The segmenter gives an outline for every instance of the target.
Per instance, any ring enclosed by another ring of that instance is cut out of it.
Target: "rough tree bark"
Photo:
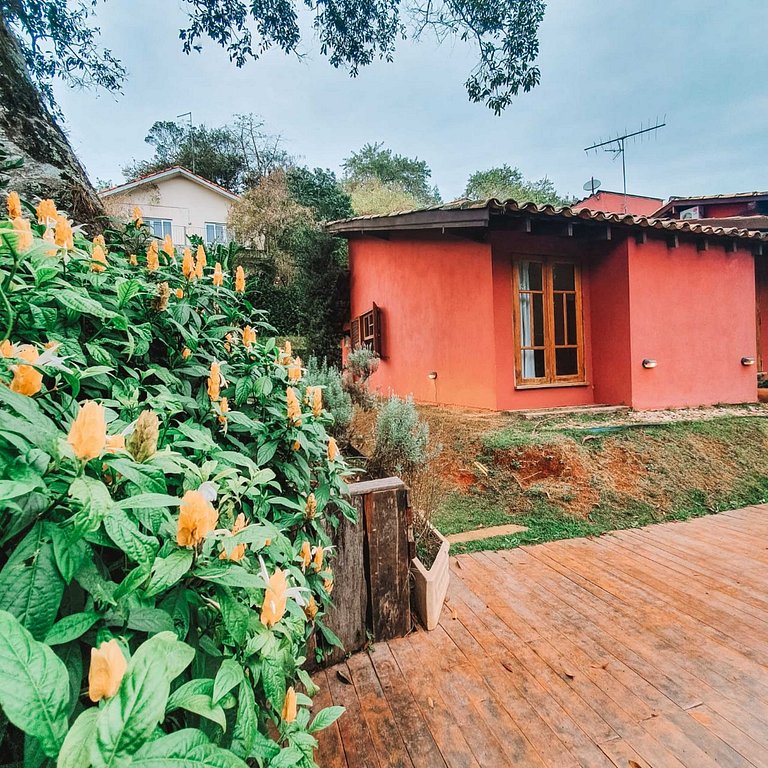
[[[47,197],[53,198],[61,210],[65,210],[79,223],[96,223],[98,217],[104,215],[102,204],[84,169],[75,155],[66,136],[44,104],[27,70],[16,39],[0,14],[0,141],[10,155],[24,158],[24,167],[10,172],[11,187],[30,200]]]

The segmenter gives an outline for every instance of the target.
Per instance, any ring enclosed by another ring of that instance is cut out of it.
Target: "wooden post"
[[[369,641],[382,641],[407,634],[411,627],[409,567],[413,554],[409,496],[407,487],[398,477],[350,484],[350,499],[358,514],[357,524],[342,517],[334,537],[334,543],[337,549],[333,567],[334,574],[333,606],[326,615],[324,622],[341,640],[345,650],[333,648],[322,662],[322,666],[329,666],[342,660],[346,655],[363,649]],[[312,667],[315,637],[309,646],[309,660]]]
[[[353,484],[350,488],[351,496],[362,495],[364,499],[364,514],[368,571],[369,626],[373,640],[378,641],[404,636],[411,629],[409,571],[410,557],[409,533],[410,525],[410,507],[407,487],[398,477]]]

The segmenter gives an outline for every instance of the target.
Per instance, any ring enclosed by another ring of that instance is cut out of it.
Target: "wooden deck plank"
[[[479,768],[503,766],[535,768],[768,768],[768,546],[768,504],[688,521],[622,531],[599,538],[561,541],[499,552],[474,553],[452,558],[452,583],[439,628],[380,645],[340,666],[353,685],[344,685],[332,668],[316,676],[321,687],[314,708],[338,702],[349,709],[332,728],[318,735],[317,762],[323,768]]]

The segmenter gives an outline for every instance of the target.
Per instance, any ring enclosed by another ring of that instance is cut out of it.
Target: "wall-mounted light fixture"
[[[431,380],[436,380],[438,375],[436,371],[433,371],[428,374],[428,378]]]
[[[742,357],[741,360],[741,364],[744,366],[754,366],[756,362],[755,358],[753,357]]]
[[[642,364],[643,368],[650,369],[657,367],[657,362],[655,359],[651,359],[645,358],[647,359],[643,359]]]

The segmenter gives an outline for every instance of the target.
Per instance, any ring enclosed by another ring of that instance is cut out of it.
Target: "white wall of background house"
[[[171,233],[175,245],[182,246],[187,245],[189,235],[201,236],[206,243],[225,243],[229,241],[226,227],[231,206],[237,196],[182,168],[174,168],[102,191],[100,194],[109,213],[120,218],[131,219],[134,205],[141,207],[144,220],[159,238]]]

